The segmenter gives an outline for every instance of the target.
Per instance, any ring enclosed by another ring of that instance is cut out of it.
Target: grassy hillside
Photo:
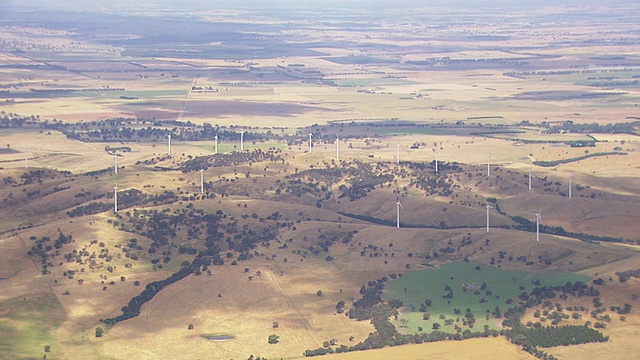
[[[433,164],[408,159],[400,164],[350,159],[335,164],[327,153],[299,155],[275,150],[273,159],[253,161],[240,157],[231,164],[224,163],[234,154],[206,158],[205,193],[200,193],[199,172],[189,169],[200,150],[194,145],[192,152],[161,158],[150,153],[151,165],[123,166],[116,176],[111,169],[86,173],[39,168],[2,170],[5,221],[2,245],[7,260],[2,263],[4,347],[11,356],[33,356],[51,344],[50,356],[84,355],[98,358],[153,357],[160,353],[208,354],[212,347],[225,354],[298,357],[304,350],[316,348],[326,341],[350,347],[365,340],[374,327],[366,321],[353,321],[337,311],[336,304],[342,301],[347,306],[360,297],[360,286],[380,277],[406,275],[389,284],[385,299],[399,298],[405,303],[394,325],[404,332],[428,332],[441,315],[451,317],[449,306],[469,308],[477,295],[461,296],[455,304],[445,304],[437,295],[448,280],[459,291],[458,277],[465,283],[487,283],[493,293],[482,306],[508,308],[504,301],[533,286],[526,276],[516,282],[501,280],[500,269],[514,271],[561,284],[582,273],[592,278],[613,276],[616,271],[631,269],[638,255],[634,247],[588,243],[543,233],[539,243],[530,229],[519,229],[512,216],[529,217],[530,209],[544,205],[543,224],[596,235],[615,236],[631,241],[635,238],[617,227],[603,226],[592,232],[589,225],[598,218],[598,211],[614,217],[617,210],[633,215],[632,198],[618,193],[600,192],[595,198],[584,196],[589,189],[575,190],[575,200],[558,194],[563,185],[537,174],[534,187],[547,182],[553,191],[513,191],[526,187],[526,172],[497,166],[487,179],[484,166],[442,163],[437,176]],[[140,315],[111,326],[99,321],[121,315],[121,308],[152,282],[162,281],[199,258],[210,260],[184,279],[168,285],[141,305]],[[27,318],[14,310],[21,298],[44,297],[53,301],[61,315],[44,325],[37,313]],[[423,322],[421,313],[410,310],[428,296],[434,297],[433,319]],[[482,267],[492,280],[467,278],[477,270],[448,271],[449,263]],[[435,282],[429,271],[442,272],[442,285],[410,279],[423,273]],[[214,343],[201,337],[205,334],[230,334],[235,340]],[[487,321],[480,315],[476,327],[502,328],[498,321]],[[401,229],[395,228],[396,196],[401,201]],[[113,213],[113,185],[118,184],[119,213]],[[141,354],[133,344],[142,339],[150,345]],[[490,232],[485,232],[487,200],[490,204]],[[265,340],[275,332],[281,341],[273,346]],[[106,330],[104,337],[94,338],[97,326]]]

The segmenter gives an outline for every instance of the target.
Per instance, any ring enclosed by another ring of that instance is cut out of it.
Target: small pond
[[[235,339],[235,336],[226,334],[204,334],[206,335],[202,335],[202,337],[210,341],[227,341]]]

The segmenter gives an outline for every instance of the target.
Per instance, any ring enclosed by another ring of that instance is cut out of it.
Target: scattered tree
[[[269,335],[268,339],[268,343],[271,344],[277,344],[279,341],[279,337],[278,335],[272,334],[273,335]]]

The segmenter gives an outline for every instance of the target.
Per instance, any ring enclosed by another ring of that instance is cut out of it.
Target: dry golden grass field
[[[631,360],[640,357],[640,278],[619,281],[619,272],[640,270],[640,89],[640,36],[635,32],[638,3],[569,5],[526,9],[488,8],[481,14],[468,9],[395,7],[375,16],[346,4],[278,13],[278,8],[224,6],[217,10],[190,3],[178,11],[170,3],[154,9],[132,3],[125,9],[131,21],[121,21],[117,2],[99,10],[82,10],[83,18],[65,10],[66,3],[46,5],[43,12],[1,4],[0,39],[0,359],[248,359],[302,359],[306,350],[352,347],[371,341],[384,330],[369,320],[350,319],[344,311],[357,308],[365,288],[380,279],[393,280],[414,272],[442,269],[444,265],[469,262],[503,271],[526,271],[531,279],[586,275],[604,305],[597,307],[590,296],[551,300],[564,308],[583,306],[578,318],[563,319],[560,325],[603,324],[610,341],[539,349],[559,359],[602,357]],[[395,346],[323,356],[330,359],[535,359],[533,355],[499,334],[487,337]],[[403,317],[421,317],[405,302],[387,324],[402,334],[412,334],[414,327],[401,327]],[[103,321],[127,313],[130,302],[145,296],[138,313],[115,324]],[[438,299],[443,291],[418,283],[411,290]],[[526,309],[520,322],[536,322],[541,305]],[[188,275],[163,287],[158,284],[188,270]],[[509,330],[487,315],[491,330]],[[614,307],[627,304],[632,308],[623,318]],[[540,241],[536,241],[536,215],[541,211]],[[500,298],[503,313],[515,300]],[[267,342],[271,334],[280,337],[275,345]],[[230,336],[226,341],[209,340],[213,336]]]

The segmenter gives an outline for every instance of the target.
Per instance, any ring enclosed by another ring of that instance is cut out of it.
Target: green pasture
[[[0,302],[0,358],[12,359],[21,358],[42,358],[45,345],[51,345],[52,354],[55,354],[55,346],[53,338],[49,332],[59,326],[65,316],[64,311],[55,296],[47,294],[16,298]]]
[[[588,281],[588,276],[573,274],[539,275],[525,271],[503,270],[485,264],[470,262],[458,262],[443,265],[438,269],[427,270],[409,273],[388,283],[384,295],[385,300],[397,299],[402,300],[404,305],[396,323],[400,330],[409,333],[417,333],[421,326],[424,332],[430,332],[434,323],[440,323],[440,331],[453,332],[456,324],[464,330],[469,327],[462,325],[462,320],[468,307],[477,321],[471,331],[483,331],[484,325],[500,330],[502,318],[496,319],[491,315],[487,321],[485,315],[487,311],[492,312],[498,307],[503,314],[510,306],[505,302],[509,299],[517,300],[518,295],[537,286],[532,283],[539,279],[540,286],[563,285],[567,282]],[[427,298],[433,302],[427,311],[431,314],[430,320],[423,320],[423,313],[418,310]],[[447,300],[443,296],[449,292],[444,290],[448,285],[453,293],[453,298]],[[454,324],[445,326],[445,319],[451,319]],[[403,319],[408,321],[406,328],[400,327]],[[456,315],[453,309],[458,309],[462,312]],[[466,292],[463,283],[468,286]]]

